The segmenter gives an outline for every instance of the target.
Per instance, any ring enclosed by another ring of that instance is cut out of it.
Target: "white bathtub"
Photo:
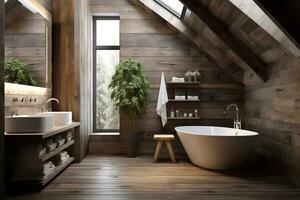
[[[203,126],[183,126],[177,127],[175,129],[183,145],[186,152],[192,163],[198,166],[209,169],[220,170],[232,169],[238,167],[246,160],[248,155],[255,143],[255,140],[258,135],[258,133],[250,131],[234,129],[232,128],[217,127]]]

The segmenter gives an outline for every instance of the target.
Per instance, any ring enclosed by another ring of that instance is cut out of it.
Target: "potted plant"
[[[21,84],[27,85],[31,85],[35,86],[37,85],[36,81],[32,78],[31,74],[29,73],[27,69],[27,65],[18,59],[12,58],[5,63],[5,82]]]
[[[129,131],[127,139],[128,147],[128,157],[136,157],[137,139],[135,132],[134,134],[133,125],[133,120],[138,116],[144,113],[147,105],[147,100],[149,89],[149,84],[143,72],[141,63],[130,59],[123,61],[117,65],[115,74],[113,76],[109,88],[112,89],[111,97],[114,102],[115,107],[120,109],[121,113],[123,113],[128,117],[129,121]]]

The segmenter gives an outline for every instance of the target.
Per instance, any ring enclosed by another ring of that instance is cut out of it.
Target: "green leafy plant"
[[[36,81],[32,78],[31,74],[29,73],[27,69],[27,65],[18,59],[12,58],[5,63],[5,81],[11,83],[23,84],[27,85],[31,85],[35,86],[37,85]]]
[[[130,59],[123,61],[117,65],[115,74],[113,75],[111,83],[109,84],[109,88],[112,89],[111,97],[114,102],[114,105],[121,110],[121,112],[128,116],[130,125],[129,128],[131,138],[129,138],[129,146],[135,146],[135,140],[136,138],[132,129],[132,122],[134,118],[144,113],[146,109],[147,105],[147,99],[149,91],[149,84],[143,72],[141,63]],[[132,149],[128,153],[130,157],[134,157],[135,151],[135,147],[128,147]]]

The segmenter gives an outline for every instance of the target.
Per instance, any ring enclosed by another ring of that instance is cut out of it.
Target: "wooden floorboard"
[[[127,158],[125,157],[89,156],[80,163],[72,165],[40,192],[17,195],[7,197],[8,200],[98,200],[118,200],[116,199],[126,200],[171,199],[169,200],[184,199],[221,200],[245,200],[260,199],[271,200],[275,199],[286,200],[300,200],[300,189],[289,183],[285,178],[270,174],[250,167],[245,167],[239,170],[224,173],[202,169],[195,166],[186,161],[181,161],[174,164],[170,162],[163,162],[153,163],[150,157]]]

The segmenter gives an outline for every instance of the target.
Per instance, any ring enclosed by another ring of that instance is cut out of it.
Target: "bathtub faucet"
[[[226,114],[228,110],[229,110],[233,107],[234,107],[236,111],[236,115],[234,119],[234,128],[237,129],[241,129],[241,119],[239,117],[239,109],[237,105],[235,104],[231,104],[227,106],[224,111],[224,114]]]

